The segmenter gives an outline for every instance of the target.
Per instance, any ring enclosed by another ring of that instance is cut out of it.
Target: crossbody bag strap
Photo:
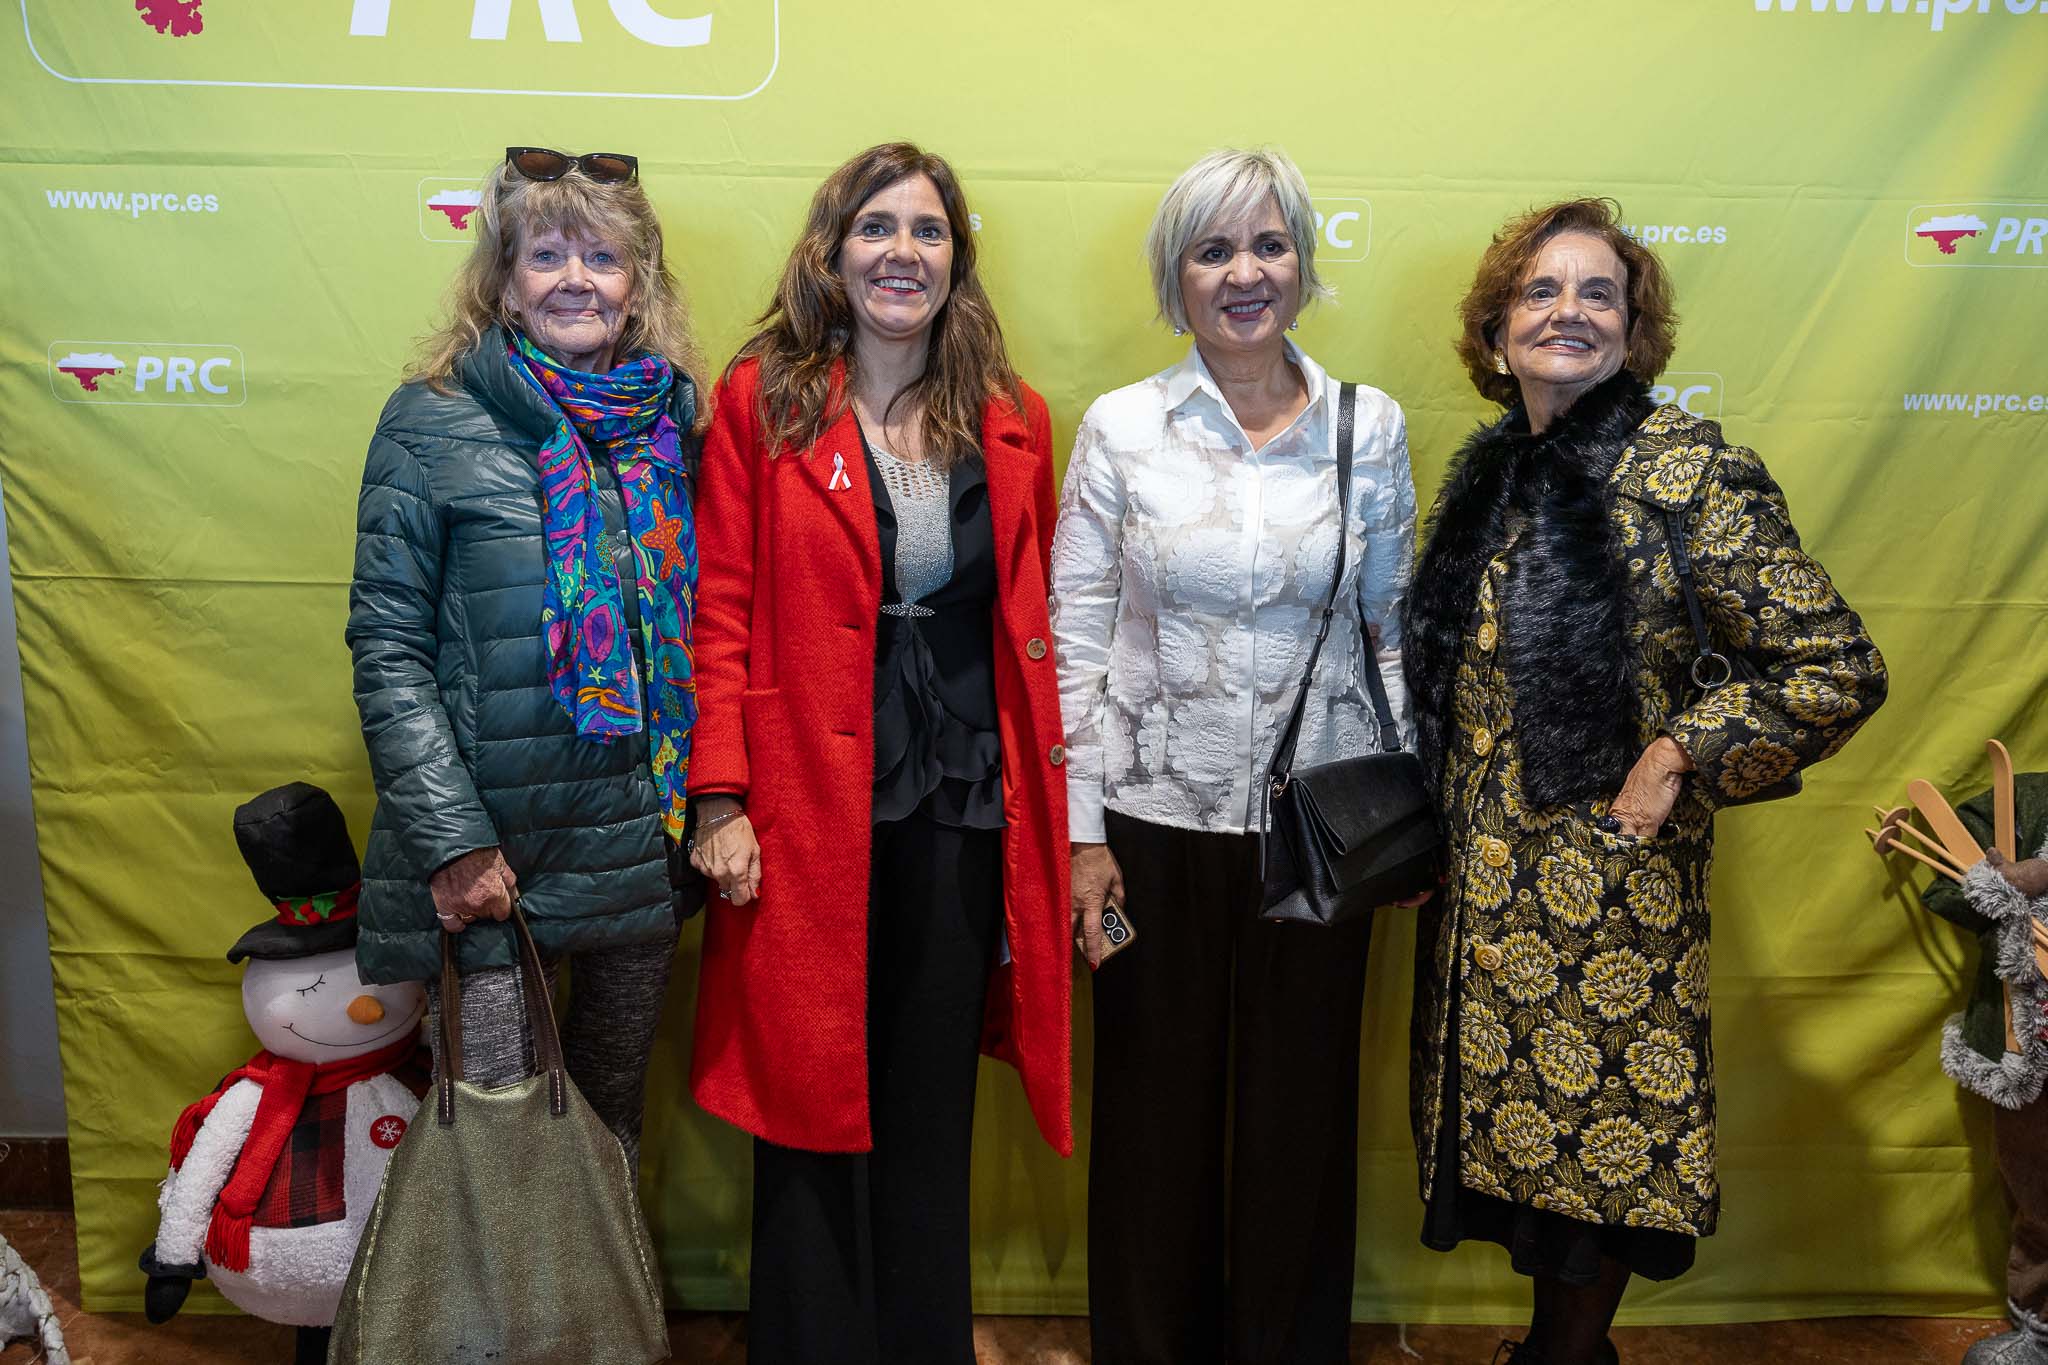
[[[1380,753],[1392,753],[1402,747],[1399,729],[1393,716],[1370,631],[1361,620],[1361,633],[1364,638],[1366,683],[1379,728]]]
[[[1399,728],[1394,718],[1369,628],[1361,617],[1360,626],[1366,657],[1365,664],[1366,684],[1379,729],[1379,752],[1390,753],[1402,748]],[[1347,495],[1341,504],[1348,518],[1349,499]],[[1355,385],[1345,385],[1346,391],[1355,391]],[[1347,461],[1343,472],[1349,473],[1350,465]],[[1348,436],[1339,444],[1348,444]],[[1348,406],[1344,415],[1349,416]]]
[[[1732,679],[1734,670],[1732,661],[1715,649],[1694,584],[1694,566],[1686,547],[1683,514],[1684,509],[1666,507],[1661,510],[1667,533],[1668,551],[1674,572],[1693,627],[1698,653],[1691,667],[1692,681],[1705,692],[1724,685]]]
[[[1340,387],[1335,439],[1338,473],[1338,553],[1329,592],[1322,609],[1318,629],[1290,717],[1275,751],[1269,784],[1271,792],[1283,791],[1289,781],[1309,693],[1324,643],[1329,633],[1346,566],[1350,499],[1352,479],[1356,384],[1344,383]]]

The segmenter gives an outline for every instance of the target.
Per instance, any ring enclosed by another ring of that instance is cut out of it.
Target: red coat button
[[[408,1127],[407,1121],[396,1115],[383,1115],[371,1123],[369,1133],[371,1142],[380,1149],[389,1150],[397,1146]]]

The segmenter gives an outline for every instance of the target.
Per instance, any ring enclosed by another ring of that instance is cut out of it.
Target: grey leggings
[[[566,1068],[594,1111],[619,1140],[637,1174],[647,1070],[679,933],[673,932],[661,941],[567,955],[572,992],[561,1028]],[[487,1088],[500,1088],[535,1073],[534,1049],[519,988],[517,966],[476,970],[461,978],[461,1022],[465,1080]],[[438,1037],[432,1012],[440,1009],[438,982],[429,982],[429,1037],[436,1040],[438,1073]],[[550,976],[559,981],[560,962],[549,962]]]

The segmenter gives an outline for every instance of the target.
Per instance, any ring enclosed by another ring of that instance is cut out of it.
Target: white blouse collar
[[[1166,373],[1165,402],[1168,413],[1177,410],[1197,392],[1205,393],[1220,406],[1228,407],[1219,388],[1209,371],[1197,345],[1191,344],[1186,357]],[[1292,338],[1283,338],[1286,357],[1300,369],[1308,392],[1310,408],[1324,400],[1328,382],[1326,373]]]

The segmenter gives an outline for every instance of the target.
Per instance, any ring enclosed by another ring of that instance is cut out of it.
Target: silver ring
[[[1733,664],[1728,658],[1718,653],[1706,653],[1695,658],[1690,671],[1693,682],[1703,690],[1711,690],[1725,685],[1732,680]]]
[[[731,892],[723,889],[718,892],[718,896],[722,899],[729,900],[731,899]]]

